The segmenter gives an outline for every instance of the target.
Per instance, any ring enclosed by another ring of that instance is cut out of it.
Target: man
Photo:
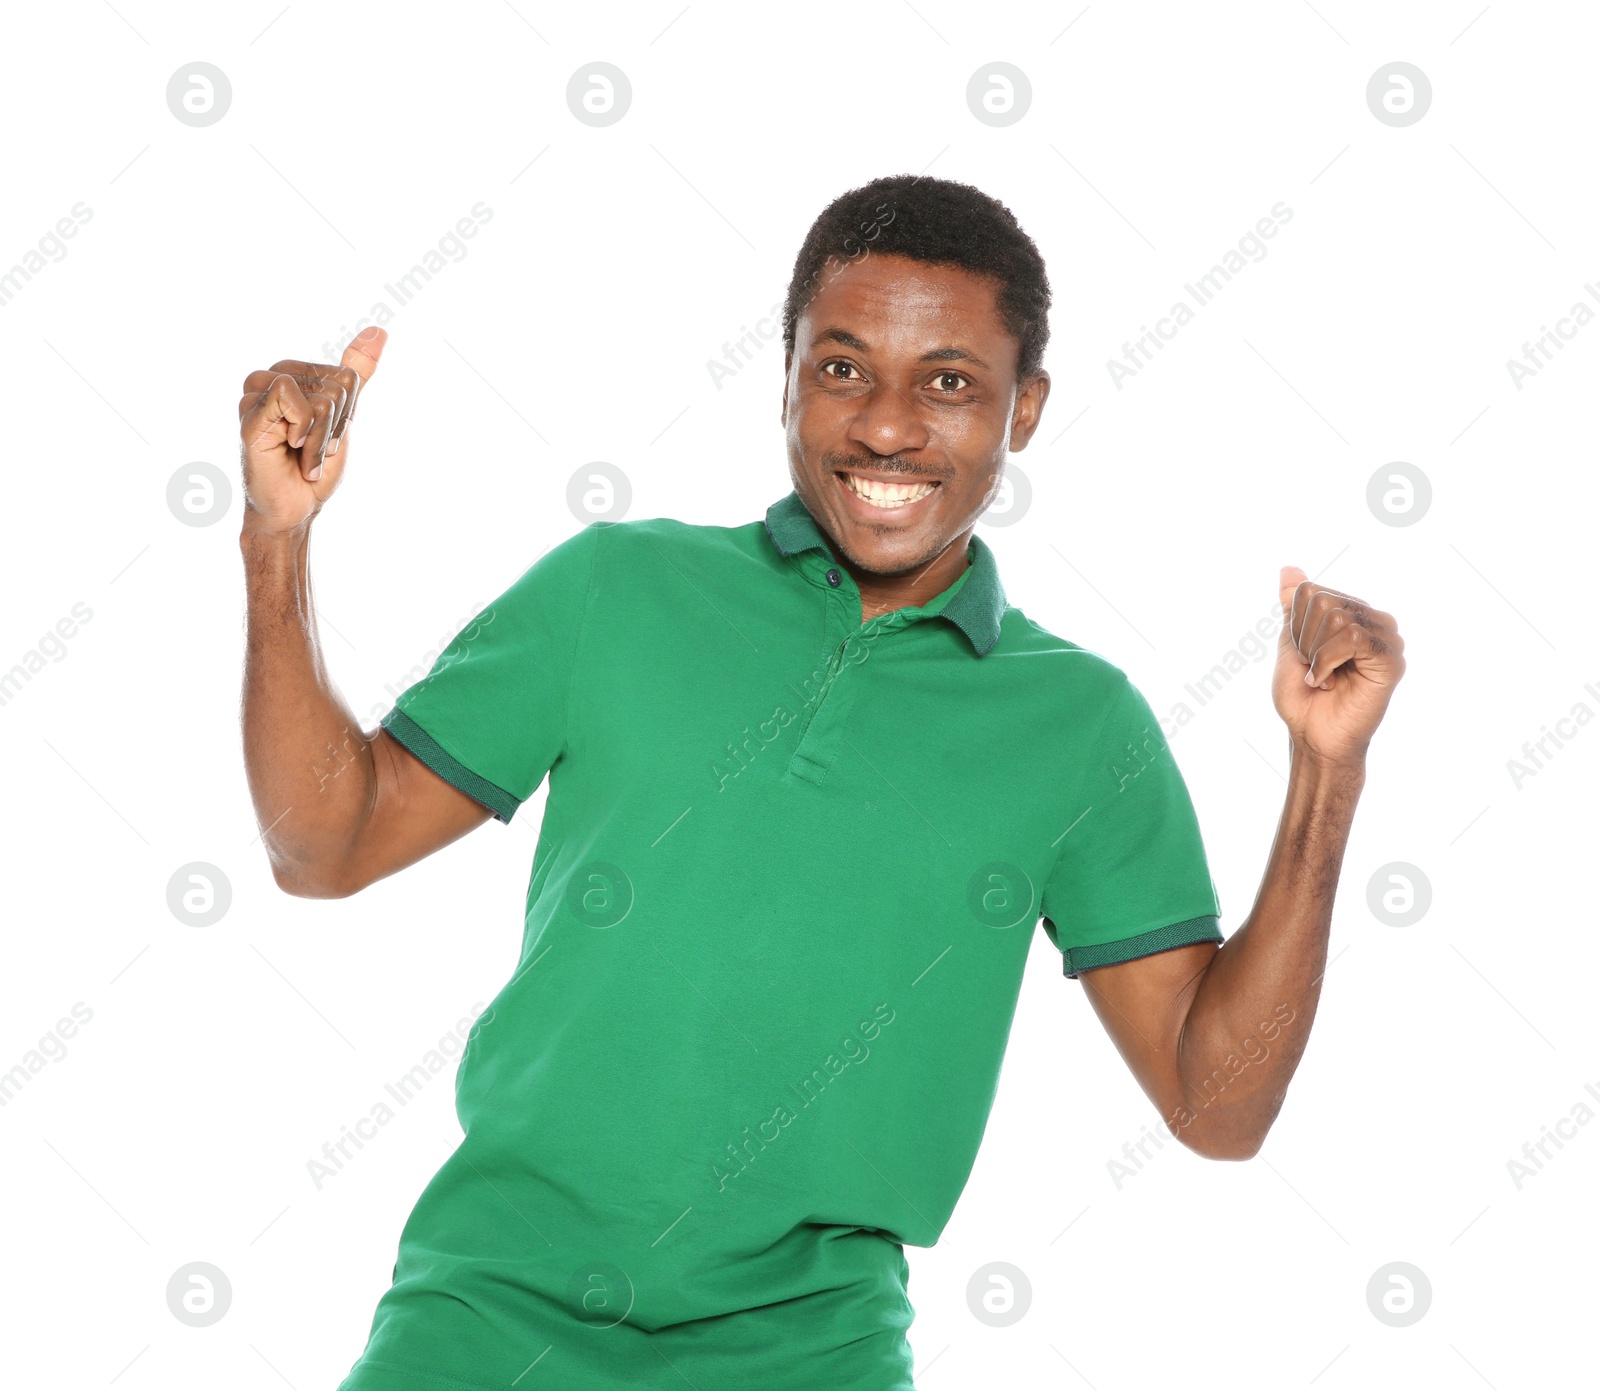
[[[748,526],[708,527],[661,519],[590,525],[546,553],[468,627],[368,736],[331,686],[312,625],[306,538],[349,459],[349,419],[386,341],[381,329],[357,336],[337,367],[288,361],[247,377],[240,407],[248,503],[242,540],[250,601],[243,721],[249,779],[276,883],[301,897],[348,896],[516,808],[550,777],[517,970],[474,1027],[456,1082],[464,1140],[417,1201],[365,1349],[341,1391],[668,1387],[901,1391],[912,1386],[904,1245],[935,1242],[971,1170],[993,1095],[1035,921],[1040,921],[1169,1129],[1200,1155],[1239,1160],[1255,1154],[1282,1103],[1316,1009],[1336,882],[1372,736],[1404,665],[1394,618],[1285,568],[1274,700],[1292,741],[1290,788],[1255,906],[1225,943],[1193,805],[1148,704],[1116,665],[1044,630],[1006,602],[993,553],[973,531],[1045,406],[1048,287],[1040,254],[1006,208],[969,186],[904,175],[853,189],[824,210],[800,249],[785,311],[784,423],[793,491]]]

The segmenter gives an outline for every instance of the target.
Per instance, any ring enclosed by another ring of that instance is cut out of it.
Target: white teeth
[[[845,473],[844,478],[851,490],[874,506],[889,510],[898,508],[925,497],[935,489],[937,483],[901,484],[890,484]]]

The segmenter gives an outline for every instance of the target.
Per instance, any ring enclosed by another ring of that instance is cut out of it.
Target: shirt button
[[[842,578],[840,571],[836,568],[830,568],[826,573],[826,579],[830,586],[836,587],[840,585]]]

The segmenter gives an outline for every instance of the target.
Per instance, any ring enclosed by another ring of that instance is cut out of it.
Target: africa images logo
[[[896,1012],[885,1003],[874,1006],[873,1018],[859,1021],[852,1032],[844,1036],[837,1050],[829,1052],[822,1062],[790,1087],[790,1092],[799,1099],[799,1109],[792,1109],[785,1100],[778,1103],[767,1118],[756,1125],[754,1134],[749,1126],[743,1127],[742,1140],[724,1145],[724,1153],[711,1162],[712,1174],[719,1192],[726,1191],[727,1182],[744,1172],[767,1147],[781,1137],[787,1127],[820,1096],[829,1082],[843,1075],[852,1064],[864,1063],[871,1053],[868,1043],[877,1039],[882,1030],[895,1020]]]

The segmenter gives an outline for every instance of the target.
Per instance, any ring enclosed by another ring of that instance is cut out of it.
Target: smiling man
[[[1285,568],[1273,699],[1291,740],[1290,787],[1255,905],[1226,942],[1194,808],[1148,703],[1114,663],[1044,629],[1007,601],[994,555],[973,530],[1045,407],[1048,286],[1039,252],[1006,208],[967,185],[903,175],[850,191],[823,211],[800,249],[786,304],[783,410],[792,490],[746,526],[716,527],[659,519],[587,526],[525,570],[366,734],[332,686],[317,643],[309,592],[308,530],[348,464],[351,411],[384,346],[381,329],[356,339],[338,367],[287,361],[248,376],[241,405],[249,624],[243,719],[247,772],[276,883],[301,897],[346,897],[520,806],[549,777],[516,971],[474,1026],[456,1080],[463,1139],[415,1204],[367,1343],[341,1391],[589,1390],[692,1385],[702,1391],[905,1391],[912,1386],[906,1246],[936,1242],[971,1171],[992,1102],[1035,924],[1040,922],[1169,1130],[1199,1155],[1248,1159],[1277,1116],[1315,1014],[1339,869],[1372,735],[1405,664],[1393,618]]]

